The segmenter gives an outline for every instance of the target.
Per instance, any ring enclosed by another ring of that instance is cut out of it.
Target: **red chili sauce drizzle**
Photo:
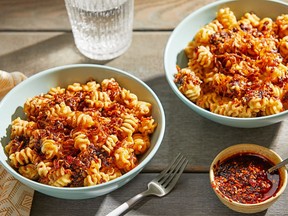
[[[214,166],[214,183],[211,185],[214,187],[218,187],[222,194],[234,201],[245,204],[253,204],[265,201],[266,200],[275,195],[279,188],[280,180],[279,172],[277,170],[270,174],[266,171],[274,164],[265,158],[259,155],[246,153],[248,154],[241,154],[235,155]]]

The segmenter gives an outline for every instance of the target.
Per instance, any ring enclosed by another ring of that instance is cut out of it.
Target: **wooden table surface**
[[[145,81],[155,92],[159,97],[165,110],[167,126],[164,139],[160,148],[152,160],[139,175],[126,185],[108,195],[86,200],[67,200],[54,198],[35,192],[31,213],[32,216],[59,215],[63,216],[86,215],[105,215],[119,205],[138,193],[146,189],[147,183],[161,171],[177,153],[181,152],[188,157],[190,161],[174,190],[168,195],[162,198],[154,197],[146,198],[134,207],[127,215],[243,215],[227,208],[220,202],[210,187],[208,171],[210,164],[215,156],[223,149],[231,145],[241,143],[256,143],[273,149],[283,157],[288,157],[287,138],[288,120],[274,125],[255,129],[242,129],[229,127],[214,123],[197,115],[185,106],[172,91],[166,81],[163,64],[163,52],[167,41],[175,26],[186,16],[193,11],[215,0],[135,0],[135,8],[133,41],[131,46],[125,54],[104,64],[125,70]],[[75,46],[63,0],[0,0],[0,69],[7,71],[20,71],[30,76],[42,70],[61,65],[80,63],[100,63],[82,56]],[[256,214],[276,216],[288,215],[288,191],[287,189],[277,202],[266,211]]]

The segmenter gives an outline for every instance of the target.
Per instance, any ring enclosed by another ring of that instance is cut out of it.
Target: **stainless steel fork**
[[[179,154],[177,156],[169,166],[165,169],[154,179],[150,182],[148,184],[148,189],[145,191],[133,197],[118,207],[107,215],[108,216],[117,216],[125,212],[138,202],[144,197],[151,195],[154,195],[160,197],[167,195],[174,187],[176,184],[179,178],[183,172],[188,162],[188,161],[183,155]]]

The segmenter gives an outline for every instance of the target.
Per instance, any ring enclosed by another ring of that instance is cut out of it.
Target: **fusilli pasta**
[[[287,101],[288,97],[288,15],[284,14],[276,17],[275,21],[268,17],[261,18],[252,12],[246,12],[239,20],[229,8],[221,8],[216,15],[215,19],[203,27],[196,33],[194,39],[187,44],[185,51],[188,58],[188,64],[186,68],[180,68],[176,66],[177,72],[174,80],[182,94],[197,105],[214,113],[227,116],[245,118],[272,115],[288,109]]]
[[[11,140],[4,148],[9,157],[10,163],[21,175],[44,184],[60,187],[77,187],[94,185],[109,181],[118,177],[134,168],[138,163],[138,155],[144,154],[150,148],[150,136],[154,131],[157,125],[152,116],[152,106],[149,102],[138,100],[138,97],[127,89],[121,87],[114,78],[104,80],[100,83],[90,81],[84,84],[74,83],[65,88],[57,87],[51,88],[47,93],[36,96],[27,100],[24,105],[24,109],[27,119],[16,118],[11,124]]]

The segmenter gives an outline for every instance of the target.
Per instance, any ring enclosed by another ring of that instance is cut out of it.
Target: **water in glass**
[[[70,21],[76,46],[82,54],[92,59],[101,60],[106,60],[114,58],[125,52],[131,44],[132,37],[133,17],[133,12],[134,4],[133,0],[87,0],[83,1],[75,0],[65,0],[66,6]]]

